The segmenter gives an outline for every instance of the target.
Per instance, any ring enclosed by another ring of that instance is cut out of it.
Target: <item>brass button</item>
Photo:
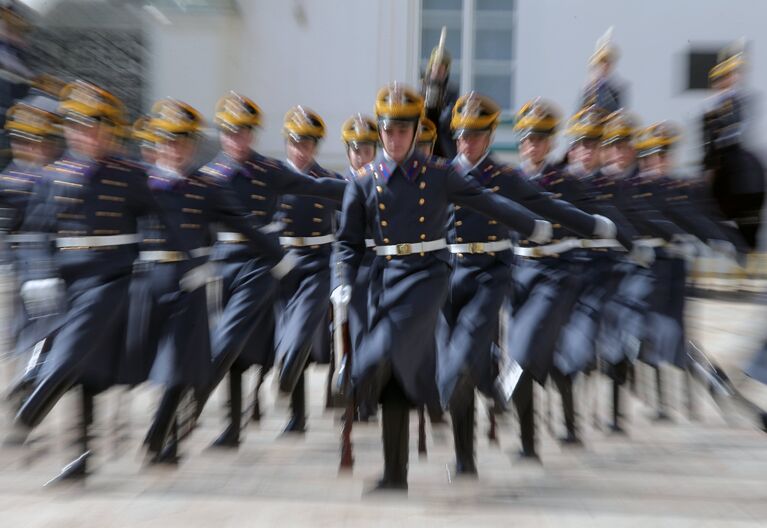
[[[496,225],[498,222],[495,220],[489,220],[488,223],[490,225]]]
[[[419,219],[420,224],[421,223],[424,223],[425,221],[425,217],[421,216]]]
[[[462,243],[463,242],[463,238],[461,237],[457,237],[456,240],[458,243]]]
[[[424,198],[420,198],[418,201],[419,206],[420,205],[424,205],[425,204],[425,200]]]
[[[461,226],[463,225],[463,221],[461,220],[459,220],[455,222],[455,225],[460,227]]]
[[[390,243],[390,239],[389,239],[385,237],[384,239],[383,237],[383,241],[385,244],[389,244]]]
[[[381,193],[383,190],[384,189],[380,186],[376,186],[376,188],[377,192]]]
[[[421,234],[420,237],[421,240],[426,240],[426,234]]]
[[[419,189],[423,190],[424,189],[426,188],[426,182],[423,182],[423,181],[419,183]]]
[[[382,227],[386,227],[388,226],[388,222],[385,220],[381,220],[381,225]]]
[[[388,261],[392,260],[392,256],[391,255],[387,255],[386,258],[386,260],[390,260]]]
[[[489,241],[495,241],[497,240],[497,236],[493,235],[489,235],[488,238]]]
[[[384,203],[380,203],[379,205],[379,209],[381,210],[385,210],[386,208],[386,207]]]

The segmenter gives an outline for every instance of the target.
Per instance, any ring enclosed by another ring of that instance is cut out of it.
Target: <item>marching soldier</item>
[[[183,397],[189,390],[200,392],[209,387],[211,355],[206,293],[205,288],[210,271],[207,262],[212,239],[211,224],[215,222],[241,233],[253,253],[258,252],[275,267],[281,266],[282,251],[275,237],[258,232],[247,217],[247,212],[230,191],[203,181],[192,166],[203,121],[198,111],[185,103],[170,98],[155,103],[147,128],[159,137],[157,163],[149,172],[149,186],[157,202],[163,208],[163,218],[150,218],[141,224],[142,236],[139,270],[134,279],[134,297],[132,302],[127,365],[131,385],[148,378],[164,387],[163,395],[145,443],[151,463],[177,463],[177,450],[175,414]],[[176,237],[168,235],[174,230],[178,233]]]
[[[138,253],[137,218],[158,210],[142,174],[113,157],[114,129],[122,120],[122,103],[110,93],[92,84],[79,81],[66,86],[61,95],[67,153],[46,171],[27,210],[25,225],[31,231],[54,234],[56,275],[44,274],[23,283],[22,292],[26,302],[45,299],[64,288],[66,297],[66,311],[62,316],[62,324],[30,395],[23,403],[16,416],[14,433],[9,440],[20,442],[40,423],[63,394],[76,384],[82,385],[82,416],[78,457],[61,472],[60,479],[85,478],[90,453],[88,439],[93,413],[93,395],[116,382],[124,341],[131,270]]]
[[[430,119],[423,117],[419,125],[419,130],[417,139],[416,148],[424,157],[429,157],[433,155],[435,146],[437,139],[437,127]]]
[[[453,108],[458,95],[449,82],[451,62],[451,57],[446,48],[446,37],[447,29],[443,27],[438,45],[432,51],[422,81],[422,93],[425,109],[424,118],[435,125],[436,136],[433,148],[433,154],[448,159],[453,159],[456,154],[456,145],[450,129],[450,122]]]
[[[626,105],[624,90],[615,79],[614,70],[618,57],[618,51],[612,40],[612,27],[610,27],[604,35],[597,41],[595,50],[591,57],[589,62],[591,78],[580,102],[580,108],[595,106],[607,114],[618,110]]]
[[[254,364],[261,367],[259,383],[274,361],[275,309],[279,291],[279,280],[288,269],[272,269],[269,260],[253,250],[242,232],[220,231],[210,259],[218,264],[223,283],[222,307],[212,331],[213,372],[208,394],[228,375],[229,379],[229,424],[213,444],[214,447],[237,448],[240,442],[242,403],[242,373]],[[263,156],[252,149],[255,136],[262,122],[262,111],[251,99],[232,91],[218,101],[215,115],[222,152],[200,171],[207,180],[232,192],[251,216],[251,221],[262,231],[276,234],[280,227],[275,219],[281,195],[288,194],[312,196],[340,201],[346,185],[332,176],[317,178],[296,173],[280,162]],[[255,391],[254,418],[260,413],[257,386]]]
[[[277,360],[280,365],[280,392],[291,395],[291,417],[285,429],[285,433],[304,433],[306,429],[306,403],[304,371],[310,359],[320,363],[328,363],[330,359],[330,339],[328,325],[328,305],[331,275],[331,255],[335,239],[337,203],[327,199],[289,195],[283,197],[277,219],[285,224],[280,237],[282,245],[296,256],[296,265],[281,282],[282,308],[278,325]],[[296,106],[286,113],[283,130],[286,140],[288,166],[297,173],[313,178],[343,178],[321,167],[314,159],[320,142],[325,135],[325,124],[318,114],[302,106]]]
[[[369,328],[358,349],[353,366],[352,380],[358,398],[372,394],[381,403],[384,453],[384,473],[375,490],[407,490],[409,409],[411,405],[437,401],[438,396],[435,381],[435,330],[440,310],[446,298],[449,281],[449,254],[445,237],[450,202],[475,209],[538,241],[547,241],[550,223],[537,219],[525,209],[483,187],[474,180],[458,174],[446,161],[435,158],[426,159],[414,149],[424,100],[411,88],[394,83],[381,89],[376,97],[376,112],[383,149],[373,163],[365,167],[364,174],[346,189],[338,246],[342,284],[333,293],[333,297],[350,299],[358,268],[366,252],[366,232],[373,232],[376,250],[371,281]]]
[[[448,331],[438,355],[438,380],[442,405],[450,407],[456,451],[456,474],[476,475],[474,440],[475,387],[487,396],[495,399],[496,359],[493,352],[493,344],[498,332],[498,317],[501,306],[508,294],[513,256],[512,234],[495,220],[456,205],[451,216],[448,237],[449,249],[453,256],[448,299],[443,309]],[[516,171],[497,162],[489,151],[492,137],[500,116],[500,108],[488,98],[472,92],[458,99],[454,108],[451,126],[456,137],[459,154],[453,163],[456,170],[494,193],[517,202],[546,219],[562,223],[582,236],[589,237],[595,234],[610,238],[612,234],[612,224],[608,219],[583,213],[567,203],[554,199],[526,180]]]
[[[709,78],[715,93],[710,109],[703,115],[703,145],[704,149],[703,168],[708,172],[712,195],[724,216],[735,221],[751,248],[756,248],[764,194],[764,169],[760,161],[744,145],[744,122],[747,114],[746,99],[741,86],[741,77],[745,62],[744,44],[739,42],[722,51],[719,62],[710,70]]]

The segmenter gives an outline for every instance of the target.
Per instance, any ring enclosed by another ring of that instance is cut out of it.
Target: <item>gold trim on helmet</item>
[[[640,157],[648,156],[656,153],[668,151],[673,145],[679,141],[681,134],[678,127],[674,124],[669,122],[664,121],[652,125],[640,131],[637,135],[635,146]]]
[[[733,72],[738,70],[745,65],[745,59],[742,52],[734,55],[716,64],[709,72],[709,81],[715,81]]]
[[[349,118],[343,123],[341,136],[343,141],[347,144],[370,143],[377,143],[379,139],[378,129],[377,124],[373,118],[358,114]]]
[[[517,113],[514,127],[514,131],[520,135],[520,139],[523,139],[531,134],[550,135],[555,133],[559,125],[561,120],[559,112],[554,105],[539,97],[538,97],[524,104]]]
[[[296,140],[303,138],[312,138],[316,140],[324,138],[326,131],[325,123],[319,115],[311,109],[299,105],[290,109],[286,114],[284,118],[283,129],[283,134]]]
[[[603,131],[602,140],[604,147],[617,141],[626,140],[632,140],[638,131],[638,120],[632,115],[621,109],[608,115],[603,121]]]
[[[437,138],[437,127],[430,119],[423,117],[420,122],[416,142],[419,144],[429,144],[434,145]]]
[[[585,139],[601,139],[603,134],[603,112],[595,106],[591,106],[582,109],[575,114],[569,119],[567,128],[565,134],[570,137],[571,144]]]
[[[10,108],[6,115],[5,129],[12,133],[17,132],[37,137],[44,137],[60,135],[60,127],[61,119],[58,115],[24,103],[17,103]]]
[[[151,110],[151,117],[147,125],[151,129],[161,136],[195,134],[201,132],[203,125],[203,119],[201,114],[189,104],[171,98],[167,98],[158,101],[154,104]]]
[[[424,103],[422,96],[416,91],[409,86],[396,82],[394,82],[380,89],[377,95],[375,105],[375,115],[378,120],[392,120],[417,121],[423,113]]]
[[[55,76],[46,73],[36,76],[33,80],[32,87],[51,96],[52,97],[58,99],[63,89],[66,85],[65,81]]]
[[[135,121],[132,128],[132,137],[136,140],[151,144],[155,144],[161,142],[161,137],[149,127],[149,118],[145,116],[141,116]]]
[[[494,130],[499,122],[501,112],[501,108],[491,99],[476,92],[472,91],[458,99],[453,107],[452,116],[450,124],[451,128],[454,132],[459,132],[468,130],[475,131]]]
[[[122,118],[123,112],[123,103],[115,96],[106,90],[88,82],[78,80],[65,86],[59,95],[61,102],[59,107],[62,114],[74,114],[94,119],[105,118],[115,123],[119,122]]]
[[[242,127],[257,127],[261,126],[262,120],[262,113],[260,107],[250,99],[233,91],[217,101],[215,112],[215,120],[218,126],[231,130],[235,130]]]
[[[425,71],[427,79],[431,75],[434,67],[445,66],[446,70],[449,70],[451,63],[451,57],[446,47],[447,28],[443,26],[441,30],[439,44],[433,48]]]

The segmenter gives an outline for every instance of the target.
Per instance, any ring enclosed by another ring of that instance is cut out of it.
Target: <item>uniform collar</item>
[[[303,175],[312,177],[316,177],[316,170],[317,164],[314,160],[305,171],[299,170],[296,166],[290,159],[286,160],[286,164],[292,171]]]
[[[525,177],[526,179],[535,181],[541,178],[545,171],[547,165],[545,161],[543,162],[537,170],[533,167],[531,163],[525,160],[520,164],[519,169]]]
[[[380,149],[383,151],[376,158],[373,163],[373,167],[386,184],[395,172],[398,167],[401,167],[404,172],[407,179],[410,181],[416,180],[425,162],[417,152],[412,151],[408,158],[400,164],[398,164],[388,156],[384,149]]]

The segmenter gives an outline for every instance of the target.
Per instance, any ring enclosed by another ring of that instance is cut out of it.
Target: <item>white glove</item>
[[[211,262],[207,262],[192,269],[183,275],[179,282],[180,289],[186,292],[192,292],[204,286],[214,277],[215,267]]]
[[[535,220],[535,226],[532,234],[527,238],[531,241],[538,244],[544,244],[550,241],[552,237],[553,233],[552,223],[544,220]]]
[[[640,241],[636,241],[628,255],[628,260],[633,263],[642,267],[649,268],[655,260],[655,250],[651,247],[641,244]]]
[[[25,281],[19,291],[28,314],[32,317],[40,316],[55,313],[63,297],[64,289],[64,281],[59,278],[48,278]]]
[[[598,238],[609,239],[614,239],[617,233],[617,228],[612,220],[602,215],[594,214],[593,216],[595,223],[594,231],[593,235]]]
[[[672,239],[669,251],[672,254],[680,258],[683,258],[689,261],[694,259],[698,255],[697,238],[691,235],[675,235]]]
[[[348,285],[343,285],[335,288],[330,296],[331,303],[335,306],[348,306],[351,300],[352,288]]]
[[[735,246],[731,242],[723,240],[709,240],[708,245],[709,249],[716,255],[731,260],[735,260],[737,256],[737,250]]]
[[[289,251],[283,257],[270,271],[271,274],[275,279],[280,280],[286,276],[296,265],[296,258],[294,253]]]

